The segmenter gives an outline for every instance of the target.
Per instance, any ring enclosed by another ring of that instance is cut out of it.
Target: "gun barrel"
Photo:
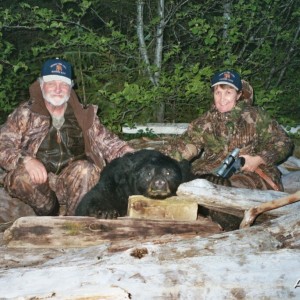
[[[222,164],[216,172],[216,175],[225,178],[230,177],[236,170],[240,168],[240,160],[238,157],[239,152],[240,150],[239,148],[235,148],[225,159]]]
[[[234,157],[237,157],[240,151],[240,149],[239,148],[235,148],[231,153],[230,155]]]
[[[224,163],[217,171],[216,174],[218,176],[223,177],[225,173],[227,168],[228,168],[228,165]]]

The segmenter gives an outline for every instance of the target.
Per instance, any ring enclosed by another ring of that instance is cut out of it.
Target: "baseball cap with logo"
[[[55,80],[60,80],[70,85],[72,85],[72,68],[70,64],[66,61],[62,59],[57,58],[55,59],[50,59],[46,61],[42,67],[41,74],[44,81],[47,82]]]
[[[226,84],[231,86],[237,90],[238,91],[242,90],[242,83],[240,75],[235,71],[231,70],[226,70],[217,73],[214,75],[211,81],[211,87],[213,87],[220,84]]]

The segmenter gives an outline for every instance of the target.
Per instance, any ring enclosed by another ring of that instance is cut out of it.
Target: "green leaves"
[[[140,122],[156,121],[156,112],[163,103],[165,107],[165,122],[189,122],[208,109],[211,104],[210,78],[215,71],[225,68],[235,68],[254,87],[256,104],[262,106],[281,122],[300,122],[299,115],[300,71],[297,58],[299,43],[297,37],[300,15],[297,0],[286,1],[278,0],[217,1],[213,0],[165,1],[165,13],[167,21],[164,28],[163,52],[161,69],[156,69],[153,62],[150,67],[151,72],[160,71],[159,85],[155,87],[151,85],[140,56],[136,31],[136,1],[103,0],[15,1],[3,0],[0,4],[0,60],[0,117],[5,115],[28,96],[28,86],[38,77],[41,65],[46,58],[59,56],[68,60],[73,64],[76,83],[76,91],[82,99],[87,99],[87,103],[99,104],[101,118],[104,123],[115,130],[119,130],[122,124]],[[150,63],[154,61],[155,50],[156,26],[159,20],[157,16],[157,1],[147,1],[144,7],[144,31]]]

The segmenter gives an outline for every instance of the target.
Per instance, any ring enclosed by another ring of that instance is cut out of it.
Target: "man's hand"
[[[29,173],[31,179],[34,184],[41,184],[46,182],[47,180],[47,172],[43,164],[38,160],[34,158],[29,157],[25,157],[23,163],[27,172]]]
[[[245,163],[241,170],[244,171],[254,172],[259,165],[264,164],[265,164],[265,161],[259,156],[241,155],[239,156],[245,158]]]

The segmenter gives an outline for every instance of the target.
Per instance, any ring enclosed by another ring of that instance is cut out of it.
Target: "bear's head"
[[[189,173],[190,169],[188,162],[178,162],[175,160],[160,153],[159,154],[150,156],[145,160],[141,161],[138,165],[135,166],[135,170],[131,173],[134,174],[131,182],[134,186],[135,194],[140,194],[150,198],[159,199],[163,199],[176,194],[177,189],[179,185],[183,182],[190,180],[190,178],[186,178]]]

